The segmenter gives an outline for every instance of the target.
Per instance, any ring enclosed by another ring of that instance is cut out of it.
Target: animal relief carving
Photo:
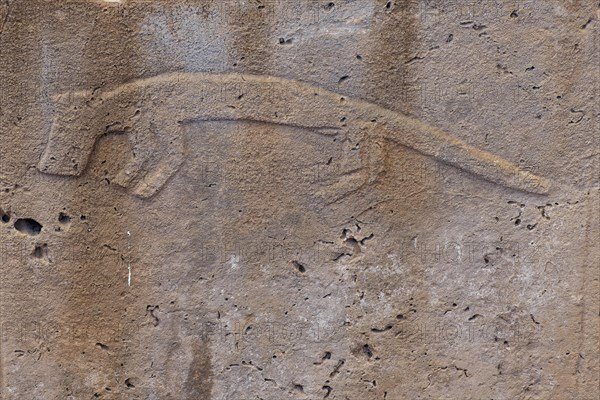
[[[178,170],[184,159],[185,149],[184,124],[206,121],[250,121],[304,128],[322,135],[339,137],[347,156],[347,172],[323,190],[323,195],[332,201],[375,181],[383,167],[383,144],[387,140],[412,148],[421,153],[475,174],[492,182],[523,191],[542,194],[549,190],[548,181],[520,168],[504,159],[474,147],[441,130],[415,119],[362,100],[349,98],[305,83],[277,77],[228,73],[174,73],[133,81],[109,91],[82,91],[66,93],[56,97],[56,112],[50,130],[47,146],[38,165],[39,171],[50,174],[78,176],[83,173],[98,138],[108,133],[125,132],[132,144],[134,154],[115,179],[116,183],[131,190],[136,197],[147,198],[157,193]]]

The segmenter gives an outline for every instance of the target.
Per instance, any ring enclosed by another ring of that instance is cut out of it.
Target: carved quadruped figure
[[[113,132],[126,132],[133,146],[133,155],[114,181],[120,185],[131,189],[136,196],[147,198],[157,193],[178,170],[184,159],[185,140],[182,125],[188,122],[216,121],[223,120],[260,122],[306,128],[323,135],[340,136],[348,155],[348,162],[352,163],[350,153],[358,152],[360,162],[346,167],[347,173],[323,190],[322,194],[332,201],[375,181],[383,166],[383,141],[390,140],[499,184],[528,192],[543,194],[549,190],[549,182],[497,156],[474,147],[438,129],[406,116],[365,101],[354,99],[301,82],[276,77],[230,73],[174,73],[133,81],[106,92],[84,91],[62,94],[55,99],[56,113],[51,127],[47,146],[37,167],[42,173],[81,176],[99,136]]]

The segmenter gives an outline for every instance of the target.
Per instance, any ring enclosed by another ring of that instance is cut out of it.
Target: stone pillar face
[[[599,249],[599,5],[581,1],[256,1],[0,0],[0,397],[8,399],[416,399],[598,398]]]

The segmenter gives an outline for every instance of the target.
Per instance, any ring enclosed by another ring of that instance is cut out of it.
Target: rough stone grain
[[[599,393],[600,122],[599,71],[600,4],[592,0],[500,1],[297,0],[154,1],[126,0],[0,0],[0,395],[2,399],[209,399],[213,400],[350,399],[380,400],[445,399],[598,399]]]

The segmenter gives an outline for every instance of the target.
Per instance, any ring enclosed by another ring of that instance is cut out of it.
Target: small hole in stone
[[[71,222],[71,220],[70,216],[67,215],[62,212],[60,212],[58,218],[59,223],[63,224],[67,224]]]
[[[42,225],[33,219],[29,218],[22,219],[17,219],[15,222],[14,227],[20,232],[30,235],[38,235],[41,231],[43,227]]]
[[[42,244],[44,245],[36,245],[32,254],[35,258],[41,258],[47,255],[47,244]]]
[[[3,223],[8,223],[10,220],[10,216],[7,214],[1,211],[0,212],[1,215],[0,218]]]
[[[108,350],[109,348],[110,347],[102,343],[98,342],[94,345],[98,348],[102,350]]]
[[[298,271],[302,273],[306,272],[306,267],[301,263],[297,261],[293,261],[294,266],[298,269]]]
[[[370,359],[373,355],[373,354],[372,350],[368,344],[365,344],[363,347],[363,351],[367,357],[368,358]]]

